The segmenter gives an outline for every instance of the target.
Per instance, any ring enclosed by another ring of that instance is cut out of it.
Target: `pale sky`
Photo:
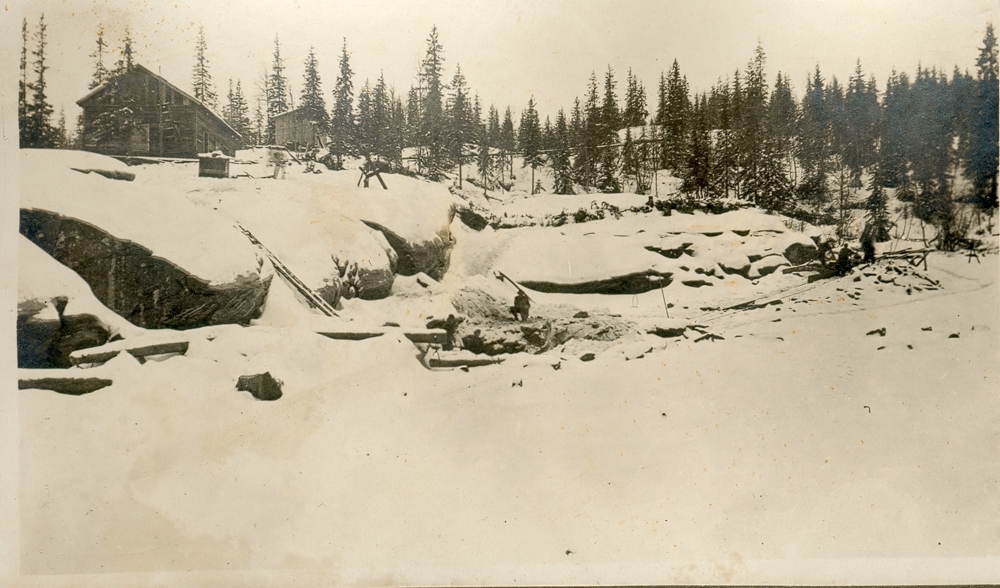
[[[342,40],[346,36],[355,76],[355,96],[366,78],[376,79],[381,71],[402,96],[414,82],[431,27],[436,24],[444,50],[446,82],[460,63],[470,88],[479,92],[485,109],[494,102],[502,113],[509,104],[516,119],[532,94],[543,118],[583,97],[591,70],[602,80],[608,64],[615,70],[619,97],[623,99],[625,74],[630,67],[646,87],[650,112],[654,111],[657,80],[677,60],[693,91],[708,90],[720,77],[745,68],[759,39],[767,56],[766,70],[770,84],[779,70],[790,75],[796,96],[801,96],[806,79],[818,62],[824,74],[846,81],[859,57],[866,74],[874,74],[881,91],[892,69],[913,73],[919,63],[951,72],[956,65],[973,73],[987,22],[1000,22],[996,0],[706,0],[701,1],[431,0],[383,1],[305,0],[172,0],[15,0],[7,17],[26,15],[32,32],[42,11],[48,24],[49,87],[56,114],[63,105],[71,127],[78,111],[74,101],[86,94],[98,24],[104,24],[106,41],[117,51],[126,23],[132,27],[138,61],[189,92],[197,29],[204,25],[210,69],[220,97],[225,97],[228,78],[239,79],[251,100],[259,74],[270,63],[275,33],[279,36],[287,74],[298,100],[304,60],[311,45],[315,46],[326,100],[330,106]]]

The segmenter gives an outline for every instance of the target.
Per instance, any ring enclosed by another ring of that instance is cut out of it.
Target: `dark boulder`
[[[272,377],[268,371],[262,374],[246,375],[238,377],[237,390],[250,392],[257,400],[271,401],[279,399],[282,395],[281,388],[282,382]]]
[[[73,351],[102,345],[110,339],[110,329],[92,314],[69,315],[63,314],[69,300],[65,297],[57,297],[48,302],[33,300],[22,301],[18,304],[16,328],[18,368],[67,368],[71,366],[70,355]]]
[[[246,324],[260,316],[272,276],[262,279],[259,273],[238,275],[230,283],[214,284],[192,274],[167,259],[153,255],[151,250],[135,242],[119,238],[88,222],[40,209],[20,209],[20,232],[54,258],[80,275],[88,284],[100,302],[135,325],[146,328],[163,328],[186,329],[218,324]]]

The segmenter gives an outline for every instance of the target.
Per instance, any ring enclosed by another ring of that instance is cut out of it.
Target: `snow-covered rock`
[[[117,181],[94,173],[84,174],[71,169],[79,158],[91,165],[119,169],[116,161],[99,155],[22,149],[20,232],[43,250],[81,276],[102,303],[137,326],[152,328],[190,328],[212,324],[235,323],[245,324],[259,315],[272,275],[254,246],[221,216],[195,206],[169,184],[155,186],[138,182]]]
[[[113,338],[126,338],[140,334],[142,329],[135,327],[100,303],[80,276],[58,262],[27,239],[22,237],[19,246],[17,325],[18,364],[19,368],[40,368],[69,367],[69,354],[76,350],[103,344]]]
[[[772,254],[763,257],[751,263],[748,273],[748,279],[758,279],[775,272],[779,268],[790,264],[782,255]]]

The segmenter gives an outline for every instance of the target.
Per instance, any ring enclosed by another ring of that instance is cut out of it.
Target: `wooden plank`
[[[155,355],[170,354],[174,353],[184,355],[190,346],[188,341],[180,341],[176,342],[169,342],[144,346],[125,350],[143,364],[146,357]]]
[[[34,389],[49,390],[64,394],[75,395],[83,395],[111,385],[113,380],[108,379],[88,377],[45,377],[41,378],[18,378],[18,390]]]
[[[329,330],[317,331],[317,333],[332,339],[357,341],[380,336],[390,332],[398,331],[398,328],[385,327],[365,328]],[[447,342],[448,334],[444,329],[431,329],[405,328],[402,333],[413,343],[423,343],[443,345]]]
[[[117,356],[121,350],[102,351],[92,352],[88,353],[89,349],[85,349],[72,353],[69,359],[71,365],[75,366],[83,364],[97,364],[104,363]],[[101,348],[92,348],[96,350]]]
[[[505,359],[498,357],[489,357],[485,358],[428,358],[428,366],[432,368],[467,367],[477,367],[502,363]]]
[[[117,341],[106,345],[74,351],[70,356],[70,365],[100,364],[112,359],[124,350],[144,364],[146,357],[172,353],[185,354],[190,344],[187,340],[143,344],[143,340],[149,341],[144,337],[138,339]]]

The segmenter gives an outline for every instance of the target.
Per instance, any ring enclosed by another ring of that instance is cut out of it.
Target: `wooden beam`
[[[393,332],[398,332],[400,328],[388,327],[377,327],[373,328],[362,328],[329,330],[317,331],[317,333],[332,339],[356,341],[381,336]],[[448,335],[444,329],[431,329],[405,328],[402,333],[413,343],[423,343],[443,345],[447,342]]]
[[[467,367],[475,367],[498,364],[503,362],[505,358],[497,357],[487,357],[485,358],[428,358],[428,366],[432,368]]]
[[[91,377],[43,377],[39,378],[18,378],[18,390],[30,389],[49,390],[64,394],[75,395],[83,395],[111,385],[113,380]]]
[[[131,340],[123,340],[101,346],[74,351],[69,357],[71,365],[101,364],[119,355],[120,351],[125,351],[137,359],[141,363],[145,363],[147,357],[156,355],[171,354],[185,354],[189,347],[189,342],[185,340],[177,341],[168,341],[157,343],[149,343],[143,344],[143,337]]]

